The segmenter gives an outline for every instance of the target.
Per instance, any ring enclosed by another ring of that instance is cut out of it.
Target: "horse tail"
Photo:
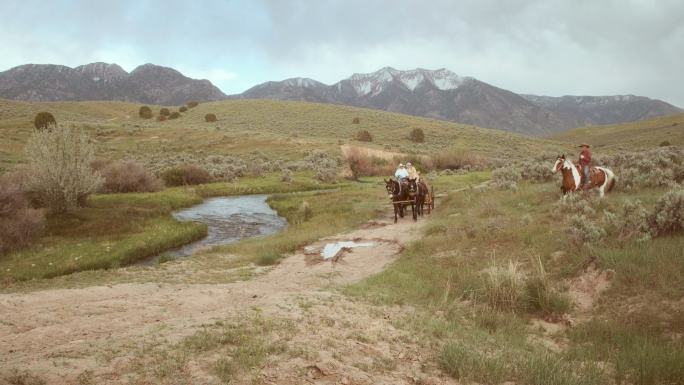
[[[614,173],[609,169],[601,167],[600,169],[605,173],[606,177],[606,179],[602,187],[605,187],[605,192],[610,192],[613,188],[617,180],[617,179]]]

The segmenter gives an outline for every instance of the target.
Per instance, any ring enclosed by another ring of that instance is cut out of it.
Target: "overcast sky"
[[[371,72],[385,66],[404,70],[419,67],[431,69],[447,68],[460,75],[469,76],[515,92],[551,95],[578,94],[589,95],[634,94],[660,98],[684,108],[684,0],[468,0],[402,1],[347,0],[161,1],[64,1],[0,0],[1,71],[24,63],[50,63],[74,66],[96,61],[116,62],[129,71],[147,62],[175,68],[192,77],[209,79],[226,93],[237,93],[261,82],[299,76],[312,78],[330,84],[357,72]]]

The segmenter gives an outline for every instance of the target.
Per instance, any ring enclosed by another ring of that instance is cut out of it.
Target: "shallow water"
[[[326,244],[320,253],[324,260],[332,258],[343,248],[368,247],[375,246],[375,243],[371,242],[360,243],[352,241],[338,241],[340,242],[330,243]]]
[[[207,237],[176,249],[168,251],[162,254],[176,258],[188,256],[201,249],[205,249],[213,246],[229,244],[247,238],[272,234],[282,230],[287,224],[287,220],[279,216],[266,202],[268,195],[246,195],[240,196],[210,198],[198,205],[175,212],[173,216],[180,221],[193,221],[207,224],[208,230]],[[145,260],[142,264],[151,264],[156,262],[160,256]]]

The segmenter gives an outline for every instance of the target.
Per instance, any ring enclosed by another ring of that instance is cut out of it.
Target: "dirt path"
[[[414,223],[408,218],[396,224],[385,219],[369,223],[356,230],[319,241],[309,246],[320,247],[336,240],[374,242],[374,246],[351,249],[336,263],[317,261],[302,252],[291,256],[249,281],[226,284],[122,284],[74,289],[57,289],[21,294],[0,294],[0,384],[9,369],[27,370],[50,383],[83,383],[83,372],[95,379],[92,383],[137,383],[134,376],[126,374],[134,355],[132,351],[142,340],[157,339],[174,342],[196,331],[198,326],[258,311],[266,316],[296,320],[296,331],[292,341],[316,353],[304,360],[300,357],[278,357],[255,376],[263,383],[325,383],[413,383],[419,380],[435,383],[448,382],[426,364],[427,356],[417,342],[393,328],[390,314],[377,314],[373,307],[336,294],[334,287],[360,280],[380,271],[395,258],[405,244],[417,238],[427,218]],[[206,366],[196,362],[189,372],[189,383],[217,383]],[[358,364],[369,357],[375,357],[370,364]],[[190,260],[176,264],[181,270]],[[184,383],[177,379],[167,383]],[[387,365],[371,364],[384,361]]]

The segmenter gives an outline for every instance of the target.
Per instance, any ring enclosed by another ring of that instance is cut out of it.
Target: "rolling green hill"
[[[551,136],[550,139],[573,143],[587,142],[595,147],[610,150],[623,150],[645,149],[655,147],[666,141],[673,145],[684,145],[684,113],[670,116],[635,122],[613,125],[593,126],[577,128]]]
[[[182,152],[230,155],[241,155],[257,150],[275,159],[298,159],[308,150],[317,149],[339,152],[340,145],[350,143],[396,152],[428,154],[443,151],[468,151],[490,157],[503,158],[526,156],[543,150],[556,151],[561,147],[557,142],[496,130],[382,111],[326,104],[263,100],[241,100],[204,103],[183,113],[178,119],[159,122],[154,119],[145,120],[138,117],[139,104],[103,101],[94,102],[63,102],[41,103],[0,100],[0,168],[9,169],[12,165],[25,159],[23,148],[33,128],[33,117],[37,112],[48,111],[54,114],[58,123],[86,129],[97,143],[99,156],[110,158],[136,157],[162,152]],[[425,131],[425,143],[415,144],[408,140],[409,132],[416,127]],[[353,138],[356,132],[362,129],[368,130],[373,136],[373,143],[356,142]],[[205,123],[204,115],[212,112],[218,116],[218,122]],[[161,106],[151,106],[156,115]],[[359,118],[360,124],[352,124],[353,118]],[[173,111],[179,107],[168,107]]]

